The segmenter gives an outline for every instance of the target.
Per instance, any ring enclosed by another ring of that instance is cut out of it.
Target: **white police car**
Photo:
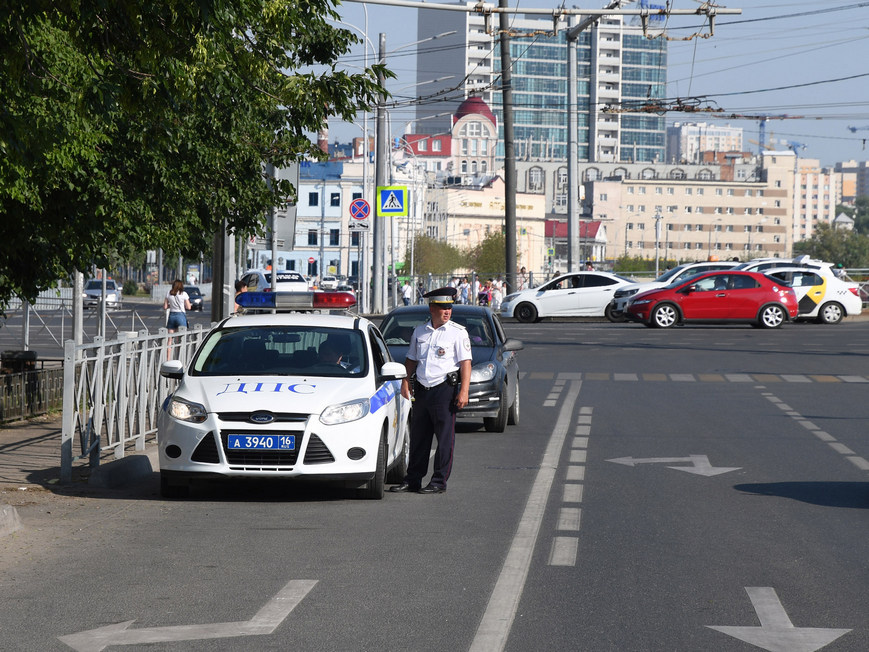
[[[370,321],[354,315],[284,312],[280,310],[316,310],[346,308],[356,303],[349,293],[245,293],[238,296],[247,313],[221,321],[206,337],[185,370],[180,361],[166,361],[159,369],[162,376],[181,380],[176,390],[166,399],[158,418],[158,432],[161,493],[164,497],[181,497],[189,491],[190,481],[197,478],[254,477],[259,478],[308,478],[338,482],[359,490],[362,498],[381,499],[386,482],[401,482],[407,470],[410,402],[400,396],[400,379],[405,376],[404,364],[394,362],[379,330]]]

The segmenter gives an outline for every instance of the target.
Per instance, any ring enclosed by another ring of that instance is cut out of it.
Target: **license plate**
[[[227,446],[229,450],[294,450],[295,446],[295,435],[228,435]]]

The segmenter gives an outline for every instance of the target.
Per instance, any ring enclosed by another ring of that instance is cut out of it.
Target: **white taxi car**
[[[765,275],[780,281],[793,289],[797,298],[799,311],[797,319],[811,319],[826,324],[839,324],[845,316],[854,316],[862,313],[862,300],[860,296],[859,284],[840,280],[832,273],[831,268],[810,268],[799,266],[770,268],[765,270]]]
[[[349,293],[269,293],[247,292],[237,298],[247,313],[221,321],[205,338],[186,369],[176,359],[161,364],[160,375],[181,381],[166,400],[158,417],[158,445],[162,496],[181,497],[188,493],[191,480],[203,478],[253,477],[258,478],[305,478],[339,482],[369,499],[383,498],[385,482],[401,482],[407,469],[410,402],[400,396],[400,381],[405,375],[405,365],[393,361],[380,331],[370,321],[354,315],[284,312],[280,310],[317,310],[347,308],[356,303]]]

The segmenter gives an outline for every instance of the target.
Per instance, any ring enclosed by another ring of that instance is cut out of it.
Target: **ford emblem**
[[[272,423],[275,419],[274,415],[268,412],[255,412],[250,415],[249,420],[253,423],[261,424],[265,424]]]

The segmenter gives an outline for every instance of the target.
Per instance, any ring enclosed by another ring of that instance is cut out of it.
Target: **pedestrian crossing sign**
[[[377,216],[391,216],[408,217],[408,194],[406,186],[377,186]]]

